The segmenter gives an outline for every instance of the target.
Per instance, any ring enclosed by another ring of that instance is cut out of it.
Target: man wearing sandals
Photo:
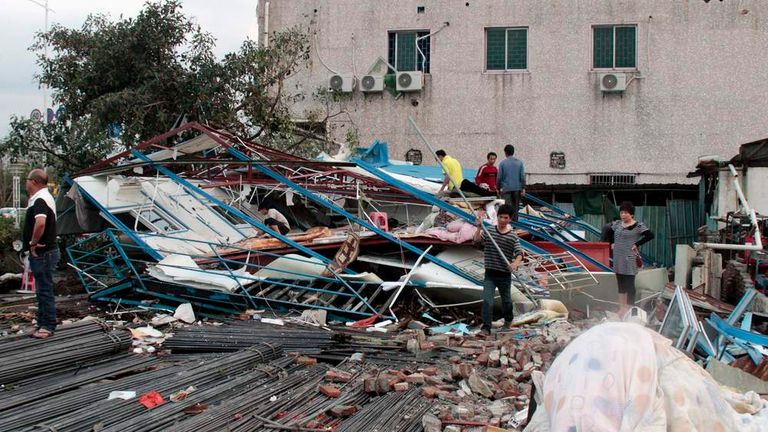
[[[35,279],[35,287],[38,306],[37,313],[37,331],[31,335],[36,338],[46,338],[53,335],[57,323],[53,282],[53,273],[60,258],[60,254],[56,241],[56,222],[55,201],[48,189],[48,177],[43,169],[32,169],[26,179],[26,188],[29,198],[24,224],[23,237],[23,250],[29,254],[30,268]]]

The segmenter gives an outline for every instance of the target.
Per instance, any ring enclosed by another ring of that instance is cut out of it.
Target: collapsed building
[[[403,290],[414,290],[426,305],[472,304],[482,297],[482,253],[471,246],[477,210],[484,210],[487,224],[494,219],[496,198],[476,197],[468,200],[435,198],[436,184],[421,178],[389,172],[362,153],[348,160],[305,160],[193,122],[136,146],[72,176],[68,193],[61,195],[62,233],[92,233],[67,249],[71,263],[93,300],[132,305],[153,298],[159,307],[171,308],[188,301],[203,313],[230,314],[267,305],[281,309],[318,308],[350,318],[377,315],[393,317],[392,308]],[[515,301],[525,304],[545,295],[562,297],[595,289],[613,291],[607,246],[585,241],[586,233],[599,234],[598,229],[529,194],[529,203],[515,227],[526,252],[526,266],[515,284]],[[284,234],[268,228],[257,207],[268,199],[289,217],[292,230]]]

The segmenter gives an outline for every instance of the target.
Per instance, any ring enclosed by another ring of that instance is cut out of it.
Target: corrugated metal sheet
[[[672,249],[669,240],[666,207],[662,206],[644,206],[635,208],[635,219],[642,222],[654,233],[654,239],[647,243],[641,247],[641,253],[647,258],[653,261],[656,265],[666,267],[673,265],[673,259]]]
[[[635,215],[636,219],[643,222],[655,235],[654,239],[640,248],[643,255],[657,265],[664,267],[670,267],[674,265],[674,258],[675,244],[690,244],[696,240],[698,228],[702,225],[701,208],[698,200],[667,200],[667,206],[636,206]],[[579,217],[584,221],[600,229],[606,223],[605,216],[601,214],[584,214]],[[599,237],[588,232],[587,241],[600,241]],[[558,203],[559,207],[564,208],[566,204]]]
[[[583,221],[595,227],[600,231],[605,223],[605,216],[601,214],[599,215],[589,214],[585,214],[580,216]],[[587,233],[587,241],[601,241],[600,237],[591,233]]]
[[[667,204],[670,233],[670,241],[674,244],[689,244],[695,241],[697,237],[697,230],[703,223],[701,215],[701,210],[698,201],[688,200],[668,200]]]

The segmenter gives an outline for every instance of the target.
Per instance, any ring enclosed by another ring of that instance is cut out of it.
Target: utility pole
[[[55,12],[49,8],[49,0],[27,0],[34,4],[43,8],[45,12],[45,16],[44,25],[45,33],[47,33],[49,28],[49,12]],[[45,114],[48,108],[47,103],[47,86],[43,84],[43,97],[44,103],[42,112]],[[46,59],[48,55],[48,44],[46,43],[44,47],[44,55]]]

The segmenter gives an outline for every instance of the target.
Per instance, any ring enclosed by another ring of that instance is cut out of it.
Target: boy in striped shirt
[[[511,273],[517,270],[522,260],[522,252],[519,239],[510,224],[512,218],[513,208],[506,204],[499,207],[497,214],[497,226],[489,228],[490,238],[482,228],[482,217],[477,220],[478,229],[474,237],[475,244],[483,248],[484,252],[485,273],[484,280],[482,315],[483,322],[481,332],[486,335],[490,334],[495,292],[498,287],[502,303],[503,318],[507,327],[511,326],[513,315],[511,293]],[[504,257],[500,256],[499,249],[503,252]],[[494,240],[498,248],[493,244]]]

